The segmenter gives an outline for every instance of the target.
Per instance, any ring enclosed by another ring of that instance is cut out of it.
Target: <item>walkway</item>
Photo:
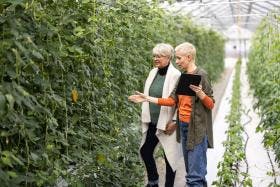
[[[279,176],[275,177],[268,175],[274,169],[279,173],[279,169],[274,161],[275,159],[274,153],[272,151],[265,149],[262,143],[263,139],[263,133],[255,131],[260,121],[260,119],[256,112],[253,108],[254,99],[251,93],[250,93],[248,80],[246,73],[246,63],[244,59],[241,68],[241,99],[243,114],[241,120],[242,124],[245,124],[245,130],[246,134],[243,135],[246,140],[248,135],[248,140],[246,148],[246,157],[248,165],[248,170],[254,187],[268,187],[272,183],[280,184],[280,180]],[[246,172],[247,168],[245,163],[243,163],[243,171]]]
[[[237,60],[237,59],[232,58],[230,59],[226,59],[225,61],[226,67],[233,71],[229,74],[228,73],[229,80],[226,86],[224,86],[214,87],[216,92],[217,91],[224,88],[224,95],[218,98],[215,97],[215,99],[220,99],[220,105],[217,106],[213,125],[214,149],[208,149],[207,154],[207,169],[208,173],[206,177],[207,179],[208,184],[210,187],[212,183],[216,178],[218,170],[217,167],[219,161],[223,159],[224,148],[222,144],[222,142],[226,140],[227,136],[226,131],[228,128],[228,124],[226,121],[226,116],[229,114],[230,110],[230,102],[232,94],[232,86],[235,72],[234,69],[235,64]]]

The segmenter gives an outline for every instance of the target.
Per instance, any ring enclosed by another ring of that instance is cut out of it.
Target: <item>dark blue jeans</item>
[[[188,123],[180,122],[180,130],[182,146],[185,164],[186,172],[187,173],[186,178],[186,183],[188,187],[202,187],[207,186],[206,178],[205,177],[207,173],[207,159],[206,155],[207,149],[207,136],[205,136],[202,142],[194,147],[194,149],[190,150],[187,149],[186,146],[188,130]]]

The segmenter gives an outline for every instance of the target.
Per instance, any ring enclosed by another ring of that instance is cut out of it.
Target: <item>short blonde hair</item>
[[[174,49],[173,48],[170,44],[164,43],[160,43],[158,44],[154,47],[152,51],[153,55],[157,55],[169,57],[171,60],[172,58],[174,53]]]
[[[196,49],[194,45],[188,42],[184,42],[184,43],[178,45],[175,49],[176,52],[180,51],[181,52],[185,53],[185,55],[192,55],[192,56],[195,61],[196,55]]]

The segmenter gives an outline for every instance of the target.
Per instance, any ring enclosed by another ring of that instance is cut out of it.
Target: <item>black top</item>
[[[161,76],[166,75],[169,65],[168,63],[168,65],[162,68],[159,68],[158,72]]]

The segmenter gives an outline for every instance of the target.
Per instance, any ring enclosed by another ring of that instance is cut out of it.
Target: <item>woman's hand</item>
[[[202,101],[206,95],[202,90],[202,86],[201,85],[197,86],[190,84],[190,86],[189,86],[196,94]]]
[[[135,93],[137,94],[133,95],[132,95],[128,97],[129,100],[136,103],[145,102],[145,101],[157,104],[158,102],[158,98],[153,97],[149,96],[146,95],[140,92],[136,91]]]
[[[172,122],[169,122],[166,126],[166,128],[164,132],[165,134],[169,135],[173,134],[173,133],[176,129],[177,127],[176,122],[170,121]]]
[[[128,97],[129,100],[135,103],[141,103],[146,101],[147,99],[144,97],[140,95],[132,95]]]
[[[138,91],[135,91],[135,94],[128,97],[129,100],[135,103],[141,103],[147,101],[148,101],[148,96],[147,96],[144,94]]]

